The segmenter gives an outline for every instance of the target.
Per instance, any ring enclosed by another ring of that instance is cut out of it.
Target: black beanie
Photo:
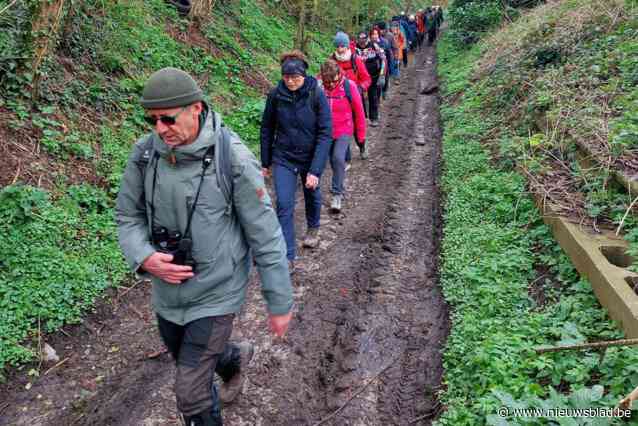
[[[307,63],[301,59],[295,58],[290,58],[285,60],[281,67],[282,75],[299,75],[306,76]]]

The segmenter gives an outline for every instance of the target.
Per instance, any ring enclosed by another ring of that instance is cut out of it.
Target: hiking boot
[[[219,397],[223,404],[228,404],[232,402],[241,391],[246,378],[246,374],[248,366],[254,354],[254,346],[248,342],[244,341],[239,343],[236,345],[239,349],[239,370],[227,382],[223,382],[220,387]]]
[[[303,246],[309,248],[316,248],[319,244],[319,235],[318,237],[319,228],[308,228],[306,235],[303,242]]]
[[[338,194],[334,195],[331,202],[331,211],[334,213],[338,213],[341,211],[342,201],[342,195]]]
[[[368,158],[368,153],[364,144],[359,147],[360,151],[360,156],[361,160],[367,160]]]

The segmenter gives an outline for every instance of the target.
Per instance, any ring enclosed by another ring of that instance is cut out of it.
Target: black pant
[[[408,65],[408,50],[409,49],[405,48],[403,50],[403,63],[404,67],[407,67]]]
[[[234,314],[224,316],[206,317],[196,320],[182,326],[168,321],[157,315],[158,324],[161,337],[177,364],[175,388],[178,409],[186,416],[192,416],[210,410],[221,420],[220,405],[217,386],[214,382],[214,371],[226,382],[239,371],[240,361],[239,347],[228,342],[231,334]]]
[[[378,120],[379,116],[380,89],[378,86],[379,75],[375,77],[372,77],[372,81],[371,85],[368,89],[368,116],[370,120]]]
[[[436,39],[436,29],[432,28],[434,29],[428,31],[428,44],[430,45],[434,44],[433,43]]]

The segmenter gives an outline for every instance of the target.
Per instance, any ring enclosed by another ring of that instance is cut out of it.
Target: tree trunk
[[[190,15],[194,18],[201,20],[206,20],[210,18],[214,5],[214,0],[192,0],[191,5]]]
[[[305,45],[305,24],[307,12],[306,0],[300,0],[297,31],[295,38],[295,48],[299,49],[304,51]]]
[[[34,51],[32,66],[33,79],[32,94],[32,100],[37,101],[39,94],[39,87],[41,78],[40,67],[49,54],[51,49],[56,45],[59,27],[63,13],[65,0],[41,0],[35,12],[32,27],[32,36]]]

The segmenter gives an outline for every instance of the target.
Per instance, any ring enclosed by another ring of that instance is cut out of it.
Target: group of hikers
[[[354,39],[342,31],[334,35],[335,52],[321,65],[318,77],[308,75],[308,61],[299,50],[281,55],[281,81],[268,95],[261,127],[261,164],[209,106],[197,82],[190,74],[170,66],[153,73],[145,84],[140,101],[152,130],[136,142],[124,171],[116,207],[119,242],[127,262],[138,276],[152,280],[152,303],[161,337],[177,366],[175,389],[178,408],[187,426],[222,426],[221,405],[231,403],[241,390],[255,348],[248,342],[230,342],[234,318],[244,302],[251,266],[256,264],[268,313],[269,327],[276,336],[284,337],[292,316],[293,298],[291,279],[295,257],[294,207],[298,177],[303,186],[308,230],[303,245],[317,247],[321,205],[320,179],[329,158],[333,173],[331,210],[338,213],[342,208],[345,178],[352,140],[357,144],[361,160],[367,160],[366,125],[379,126],[379,101],[387,96],[391,78],[398,78],[401,65],[406,66],[428,36],[428,43],[433,43],[442,19],[440,8],[429,8],[407,17],[404,12],[391,21],[389,32],[385,22],[378,23],[369,31],[358,33]],[[272,176],[276,197],[275,210],[263,178]],[[215,380],[215,373],[222,379],[219,385]]]
[[[354,140],[362,160],[368,159],[366,140],[367,125],[374,127],[379,126],[379,107],[382,99],[386,98],[392,78],[399,84],[400,68],[414,63],[415,52],[424,44],[428,33],[428,45],[434,43],[442,21],[441,7],[432,7],[408,16],[404,13],[392,19],[389,32],[386,22],[378,22],[368,31],[361,31],[353,38],[343,31],[337,32],[333,40],[335,50],[323,64],[317,77],[307,75],[308,61],[301,51],[286,52],[281,56],[282,78],[278,85],[269,93],[262,119],[260,136],[262,172],[265,177],[272,177],[277,198],[277,214],[286,242],[290,273],[294,272],[296,254],[294,216],[297,176],[301,179],[304,195],[307,231],[303,241],[303,247],[313,248],[318,247],[321,205],[320,177],[329,159],[332,171],[330,211],[340,213],[343,207],[344,183],[351,158],[350,148]]]

